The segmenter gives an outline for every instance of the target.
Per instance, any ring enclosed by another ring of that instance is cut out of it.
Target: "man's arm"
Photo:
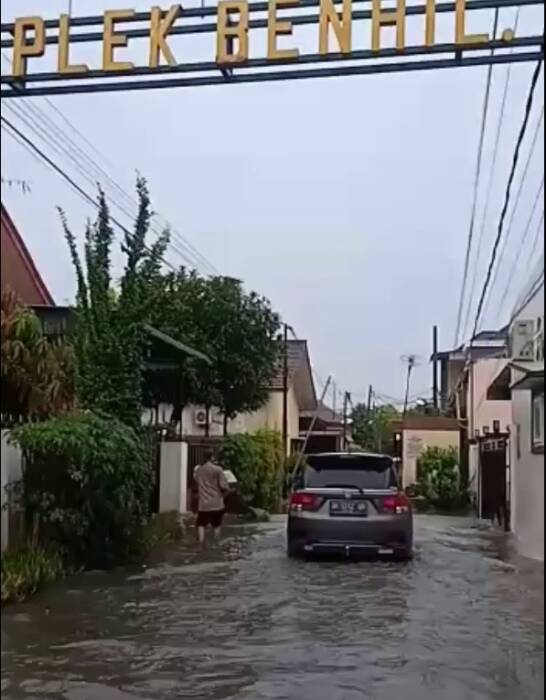
[[[223,470],[223,469],[220,468],[219,473],[219,487],[224,494],[228,493],[230,490],[230,486],[228,481]]]

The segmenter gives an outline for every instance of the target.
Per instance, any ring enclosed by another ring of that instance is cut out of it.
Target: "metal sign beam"
[[[336,52],[327,52],[321,45],[319,53],[298,54],[250,57],[247,51],[241,60],[225,63],[210,61],[176,63],[172,58],[167,65],[158,65],[157,61],[149,66],[113,63],[102,68],[79,66],[73,71],[26,72],[27,58],[17,64],[24,66],[20,73],[1,75],[1,97],[6,99],[36,96],[126,91],[265,82],[392,73],[540,61],[544,54],[544,34],[516,37],[511,29],[506,29],[500,37],[469,37],[467,42],[459,36],[454,43],[434,43],[427,34],[426,45],[405,46],[399,42],[396,48],[381,48],[377,30],[370,49],[353,49],[352,45]],[[426,23],[437,15],[453,12],[458,23],[465,12],[529,6],[544,6],[544,0],[466,0],[407,6],[404,14],[395,18],[391,10],[381,9],[384,26],[404,24],[409,17],[426,17]],[[42,56],[47,45],[59,45],[59,57],[63,51],[67,61],[68,45],[104,41],[106,30],[89,32],[80,30],[105,24],[105,16],[70,17],[70,33],[64,32],[61,19],[41,20],[42,46],[29,56]],[[185,35],[216,33],[219,26],[216,22],[191,23],[192,18],[216,17],[219,6],[180,9],[176,21],[170,24],[167,38]],[[153,16],[148,11],[125,15],[119,24],[125,27],[114,32],[123,47],[131,39],[150,39]],[[279,22],[295,26],[324,24],[322,0],[300,0],[297,8],[318,8],[313,14],[284,11],[279,7]],[[271,1],[248,3],[247,33],[254,29],[271,29],[269,13],[264,19],[263,14],[271,10]],[[33,35],[17,39],[17,22],[1,24],[2,48],[25,52],[26,41],[37,41]],[[369,4],[373,0],[352,0],[350,22],[371,20],[372,26],[378,22],[378,3],[374,2],[371,9],[354,9],[355,5]],[[233,37],[228,37],[227,53],[234,56]],[[161,10],[161,17],[166,17],[168,11]]]

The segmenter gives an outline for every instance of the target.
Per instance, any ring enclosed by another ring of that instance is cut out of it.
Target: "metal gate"
[[[508,455],[508,437],[503,435],[483,437],[480,442],[480,468],[479,491],[479,514],[481,518],[491,520],[502,526],[505,531],[510,531],[510,491],[509,486],[510,480]]]

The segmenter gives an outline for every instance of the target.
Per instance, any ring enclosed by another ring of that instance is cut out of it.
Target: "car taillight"
[[[302,492],[295,492],[291,498],[290,509],[296,511],[315,511],[319,509],[323,502],[323,498],[314,494]]]
[[[403,493],[398,493],[398,494],[384,498],[382,503],[384,512],[399,514],[409,513],[411,507],[411,503],[408,497]]]

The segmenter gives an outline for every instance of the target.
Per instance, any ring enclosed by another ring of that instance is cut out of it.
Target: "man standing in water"
[[[198,498],[198,510],[197,525],[198,539],[201,545],[205,543],[207,526],[211,526],[216,540],[220,537],[225,508],[224,497],[229,492],[229,484],[222,468],[214,463],[213,459],[214,455],[211,450],[207,450],[204,457],[204,463],[196,467],[194,477]]]

